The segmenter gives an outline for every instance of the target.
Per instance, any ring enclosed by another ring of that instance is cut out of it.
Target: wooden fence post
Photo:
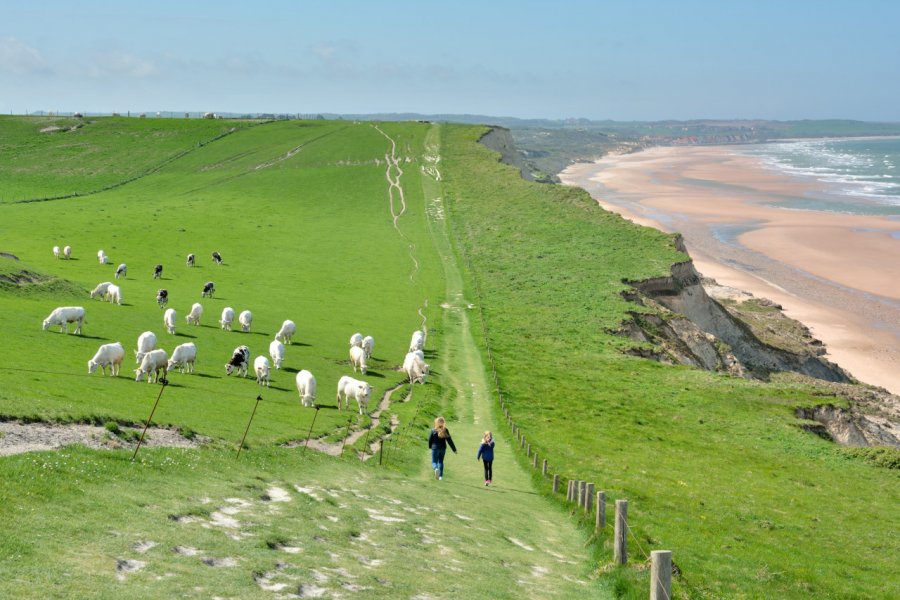
[[[593,507],[594,483],[589,483],[586,485],[585,502],[585,512],[590,513]]]
[[[553,480],[553,493],[555,494],[558,492],[559,488],[559,475],[555,473]]]
[[[586,493],[586,481],[579,481],[578,500],[578,504],[580,507],[584,507],[586,503],[585,499]]]
[[[596,529],[602,529],[605,527],[606,519],[606,503],[605,492],[599,490],[596,494],[596,505],[597,509],[596,516]]]
[[[574,480],[568,480],[567,497],[567,501],[573,501],[574,497],[573,489],[575,484]]]
[[[531,457],[531,445],[529,442],[527,445],[526,455],[527,457]]]
[[[615,516],[614,537],[614,562],[619,565],[625,565],[627,561],[627,546],[626,542],[627,514],[627,500],[616,500],[615,505],[616,512]]]
[[[672,555],[672,551],[659,550],[651,551],[651,579],[650,600],[671,600]]]
[[[520,448],[522,448],[524,449],[526,441],[525,438],[524,434],[521,438],[520,443]]]
[[[542,476],[546,476],[548,472],[548,463],[547,459],[543,459],[542,468]]]

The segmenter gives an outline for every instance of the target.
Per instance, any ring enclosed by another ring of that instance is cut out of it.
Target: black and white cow
[[[215,263],[221,265],[223,262],[222,258],[219,252],[215,251],[212,252],[212,257]]]
[[[156,297],[157,302],[160,308],[166,306],[168,299],[168,293],[167,289],[158,289]]]
[[[202,292],[202,297],[212,297],[215,291],[215,287],[214,282],[208,282],[204,284]]]
[[[157,279],[161,278],[163,267],[161,264],[157,264],[154,269],[153,279]]]

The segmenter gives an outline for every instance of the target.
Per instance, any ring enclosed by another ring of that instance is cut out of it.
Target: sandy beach
[[[699,272],[722,283],[780,303],[788,315],[804,323],[827,346],[829,359],[844,367],[857,378],[900,395],[900,241],[897,234],[900,224],[890,217],[855,215],[824,211],[787,209],[778,205],[779,201],[829,193],[824,185],[765,168],[757,157],[740,154],[739,146],[656,148],[633,154],[606,157],[594,163],[575,163],[559,176],[565,184],[585,188],[602,206],[638,223],[681,234]]]

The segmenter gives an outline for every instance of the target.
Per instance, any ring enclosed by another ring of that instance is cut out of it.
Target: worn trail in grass
[[[435,482],[423,434],[423,458],[421,475],[431,486],[443,488],[450,504],[466,507],[479,524],[521,550],[517,566],[506,565],[520,570],[522,577],[516,579],[517,588],[514,595],[528,597],[597,597],[596,584],[585,579],[590,567],[586,558],[585,537],[558,507],[536,493],[529,475],[513,457],[510,439],[498,428],[490,408],[491,398],[484,368],[472,334],[472,304],[465,298],[462,277],[451,244],[446,219],[442,211],[431,210],[428,214],[428,225],[442,263],[446,285],[446,297],[443,303],[442,343],[436,363],[444,377],[443,385],[453,390],[455,419],[447,423],[459,452],[456,456],[448,452],[445,462],[445,478]],[[475,459],[484,430],[492,430],[496,444],[493,486],[483,486],[483,465]],[[426,205],[439,207],[441,199],[440,172],[434,167],[422,170],[421,176]],[[517,528],[503,532],[492,526],[492,519],[501,514],[518,514]],[[426,148],[439,148],[440,128],[432,127],[426,137]],[[552,585],[540,585],[537,580],[553,581]]]

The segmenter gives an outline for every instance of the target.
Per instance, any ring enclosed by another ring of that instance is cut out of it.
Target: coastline
[[[787,315],[805,324],[826,345],[828,358],[850,372],[855,378],[900,395],[900,241],[895,236],[900,224],[890,217],[783,208],[778,202],[829,193],[824,183],[795,177],[766,168],[758,157],[740,153],[740,147],[719,146],[711,147],[660,147],[633,153],[608,156],[593,163],[575,163],[560,174],[562,183],[585,188],[604,209],[617,213],[633,222],[670,232],[680,232],[698,271],[724,285],[740,289],[782,304]]]

